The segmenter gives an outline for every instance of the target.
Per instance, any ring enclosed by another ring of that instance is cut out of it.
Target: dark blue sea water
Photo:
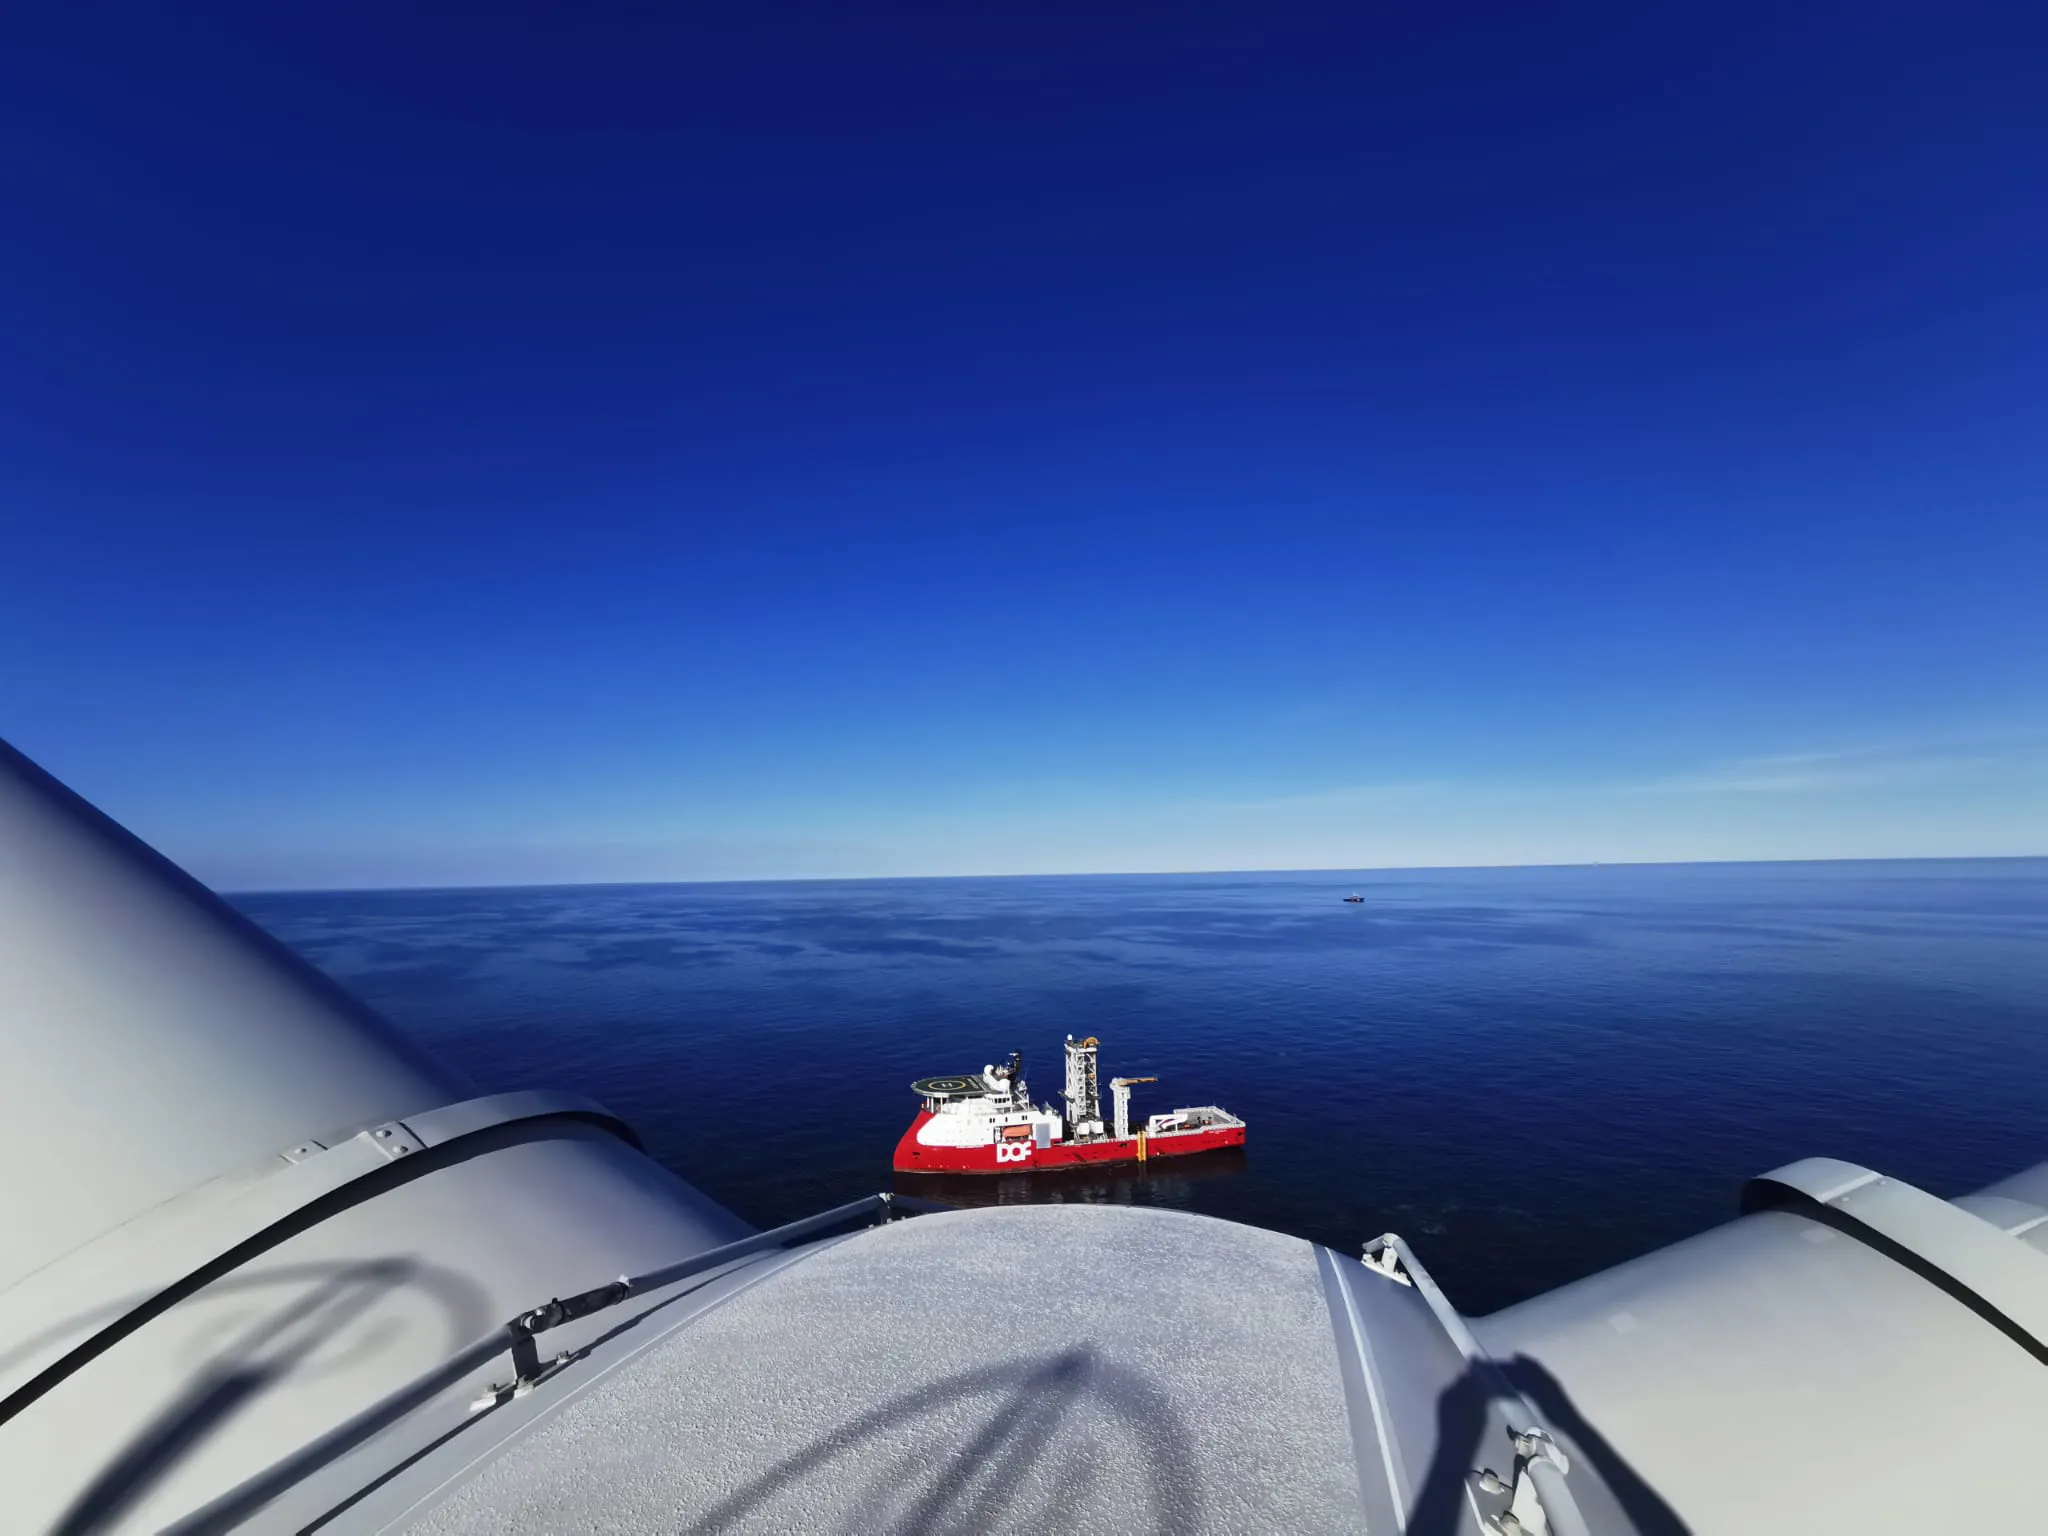
[[[962,1199],[1137,1200],[1230,1216],[1349,1248],[1388,1228],[1407,1234],[1464,1309],[1481,1313],[1733,1216],[1743,1179],[1800,1155],[1829,1154],[1872,1165],[1942,1193],[1958,1193],[2048,1156],[2048,859],[1242,875],[732,884],[243,896],[245,910],[491,1090],[544,1085],[583,1091],[629,1118],[661,1160],[748,1220],[767,1226],[891,1184],[890,1151],[914,1110],[911,1078],[978,1067],[1022,1048],[1037,1098],[1055,1096],[1064,1035],[1099,1034],[1105,1075],[1160,1075],[1137,1110],[1219,1102],[1249,1120],[1247,1152],[1140,1171],[957,1181],[940,1192]]]

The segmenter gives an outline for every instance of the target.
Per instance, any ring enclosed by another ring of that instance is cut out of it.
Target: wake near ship
[[[964,1173],[1025,1172],[1086,1165],[1131,1162],[1244,1146],[1245,1121],[1218,1106],[1190,1107],[1153,1115],[1133,1134],[1130,1121],[1130,1088],[1157,1080],[1156,1076],[1111,1078],[1113,1111],[1107,1125],[1102,1117],[1098,1081],[1098,1038],[1077,1041],[1069,1034],[1065,1044],[1065,1111],[1032,1104],[1019,1052],[1005,1065],[985,1066],[981,1074],[924,1078],[911,1085],[923,1106],[897,1145],[893,1166],[899,1172]]]

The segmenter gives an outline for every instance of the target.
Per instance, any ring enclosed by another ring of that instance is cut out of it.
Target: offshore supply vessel
[[[1102,1118],[1098,1080],[1098,1040],[1094,1035],[1078,1041],[1070,1034],[1065,1041],[1065,1112],[1031,1103],[1019,1052],[1005,1065],[984,1067],[981,1074],[924,1078],[912,1084],[923,1105],[897,1145],[893,1166],[899,1172],[968,1173],[1023,1172],[1145,1160],[1244,1146],[1245,1121],[1218,1106],[1190,1107],[1153,1115],[1133,1134],[1130,1122],[1130,1089],[1137,1084],[1157,1081],[1156,1076],[1111,1078],[1113,1110],[1109,1124]]]

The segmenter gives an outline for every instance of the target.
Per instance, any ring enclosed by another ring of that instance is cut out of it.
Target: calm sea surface
[[[1481,1313],[1732,1217],[1745,1177],[1817,1153],[1865,1163],[1950,1195],[2048,1156],[2048,860],[647,886],[241,896],[242,908],[492,1091],[542,1085],[584,1092],[626,1117],[667,1165],[750,1221],[768,1226],[883,1187],[932,1192],[927,1181],[891,1176],[890,1151],[914,1111],[913,1077],[978,1068],[1021,1048],[1035,1098],[1055,1098],[1064,1035],[1100,1035],[1104,1075],[1159,1075],[1134,1110],[1219,1102],[1250,1122],[1247,1151],[1134,1172],[949,1181],[946,1199],[1147,1202],[1234,1217],[1350,1249],[1386,1229],[1407,1234],[1462,1308]]]

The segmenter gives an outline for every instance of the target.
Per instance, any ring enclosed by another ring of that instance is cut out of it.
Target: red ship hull
[[[1078,1142],[1055,1141],[1041,1148],[1029,1139],[971,1146],[923,1144],[917,1133],[935,1117],[921,1110],[896,1147],[893,1166],[899,1172],[1002,1174],[1107,1164],[1133,1163],[1245,1145],[1245,1126],[1238,1124],[1118,1139],[1108,1137]]]

